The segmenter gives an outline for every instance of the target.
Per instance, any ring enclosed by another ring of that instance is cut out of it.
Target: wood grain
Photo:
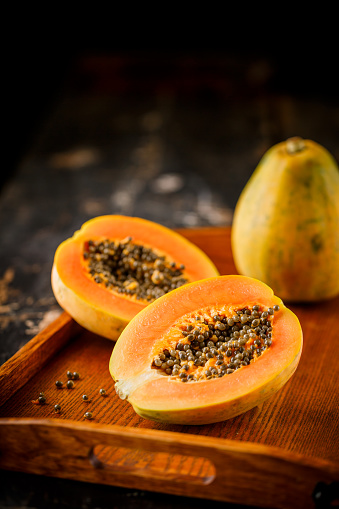
[[[304,348],[299,366],[292,378],[279,392],[261,406],[233,419],[211,425],[193,426],[168,425],[145,420],[136,415],[128,402],[118,399],[108,369],[108,363],[114,343],[82,329],[64,313],[58,320],[29,343],[1,368],[0,447],[0,468],[34,473],[206,498],[278,508],[311,508],[312,492],[319,481],[327,483],[339,480],[339,420],[338,365],[335,353],[337,313],[339,298],[324,303],[290,306],[300,319],[304,334]],[[211,257],[222,274],[236,273],[231,253],[229,228],[180,230]],[[66,388],[66,370],[79,371],[80,377],[71,389]],[[46,405],[32,403],[42,390],[46,396]],[[94,414],[90,422],[83,417],[87,410]],[[54,412],[55,403],[62,405],[60,415]],[[61,390],[54,385],[58,379],[65,383]],[[99,388],[106,388],[107,397],[100,396]],[[88,395],[89,402],[82,401],[82,394]]]
[[[4,404],[10,396],[23,386],[29,379],[42,369],[45,363],[69,341],[71,337],[73,337],[82,329],[65,312],[62,315],[17,352],[16,354],[3,365],[0,371],[0,384],[1,388],[0,397],[0,406]]]
[[[57,424],[50,420],[8,420],[3,421],[2,430],[6,436],[6,444],[2,445],[2,465],[9,469],[17,470],[19,457],[21,468],[37,474],[54,475],[91,482],[147,489],[169,493],[257,505],[259,500],[262,507],[309,509],[312,492],[319,481],[330,483],[339,472],[335,467],[328,469],[328,465],[321,460],[310,459],[279,449],[252,443],[239,443],[207,437],[197,442],[194,436],[160,431],[135,429],[65,421]],[[109,465],[93,461],[93,452],[96,446],[106,446],[118,449],[125,446],[137,456],[127,469],[112,461]],[[215,470],[209,475],[194,477],[191,465],[186,473],[181,474],[179,468],[175,474],[170,466],[176,454],[181,460],[181,470],[185,470],[185,464],[197,458],[201,465],[208,460]],[[165,453],[168,459],[154,469],[154,453]],[[24,455],[22,448],[24,443],[25,447]],[[143,451],[151,453],[146,456]],[[48,446],[48,457],[45,451]]]

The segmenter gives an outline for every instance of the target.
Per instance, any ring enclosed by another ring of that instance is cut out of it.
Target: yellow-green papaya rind
[[[260,279],[266,283],[286,302],[303,302],[329,299],[339,294],[339,171],[338,166],[331,154],[320,145],[310,140],[303,140],[304,149],[290,154],[287,149],[288,141],[277,144],[266,152],[241,194],[235,209],[232,227],[232,251],[238,273]]]

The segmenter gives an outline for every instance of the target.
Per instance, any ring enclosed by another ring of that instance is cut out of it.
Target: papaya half
[[[80,325],[93,332],[115,341],[122,330],[135,315],[152,301],[180,286],[200,279],[220,274],[212,262],[199,248],[179,234],[159,224],[140,218],[115,215],[107,215],[94,218],[88,221],[70,238],[61,243],[55,253],[51,277],[52,288],[57,301]]]
[[[121,334],[113,349],[109,365],[110,372],[115,382],[115,390],[122,399],[127,399],[137,414],[146,419],[179,424],[207,424],[225,420],[241,414],[265,401],[283,386],[296,370],[301,355],[303,340],[302,330],[298,319],[273,292],[267,285],[255,279],[239,275],[227,275],[208,278],[182,286],[155,301],[133,318]]]
[[[231,237],[234,262],[239,273],[259,279],[267,284],[286,302],[310,302],[332,298],[339,294],[339,168],[333,157],[324,147],[313,141],[295,137],[275,145],[266,152],[241,193],[234,212]]]

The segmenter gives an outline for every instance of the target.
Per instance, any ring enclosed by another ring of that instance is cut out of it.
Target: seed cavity
[[[258,358],[272,345],[273,321],[273,315],[280,310],[278,305],[265,309],[257,304],[237,310],[230,316],[220,314],[211,316],[204,313],[204,318],[199,317],[185,318],[185,322],[178,325],[179,330],[175,335],[179,338],[169,347],[164,348],[156,354],[152,362],[152,368],[159,370],[162,374],[167,375],[174,379],[184,383],[223,377],[247,366]]]
[[[169,260],[165,256],[160,255],[150,248],[133,242],[131,236],[119,241],[114,241],[107,239],[99,241],[89,240],[84,244],[83,256],[86,261],[89,275],[97,283],[111,290],[138,300],[151,302],[172,290],[190,282],[184,275],[185,266]]]

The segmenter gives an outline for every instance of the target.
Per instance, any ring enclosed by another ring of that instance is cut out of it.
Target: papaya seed
[[[209,319],[205,317],[196,325],[189,323],[181,329],[184,338],[168,348],[164,348],[153,360],[152,366],[165,374],[186,382],[222,377],[250,364],[268,348],[272,345],[272,323],[267,318],[279,310],[279,306],[274,306],[265,310],[260,309],[260,305],[254,305],[251,309],[247,308],[236,310],[234,315],[228,316],[212,315]]]
[[[161,256],[150,248],[131,242],[133,238],[129,237],[120,241],[113,242],[108,239],[101,241],[95,241],[91,239],[84,243],[83,259],[88,263],[88,274],[98,284],[102,284],[107,288],[149,303],[171,290],[186,284],[188,280],[184,275],[185,265],[168,260],[165,256]]]

